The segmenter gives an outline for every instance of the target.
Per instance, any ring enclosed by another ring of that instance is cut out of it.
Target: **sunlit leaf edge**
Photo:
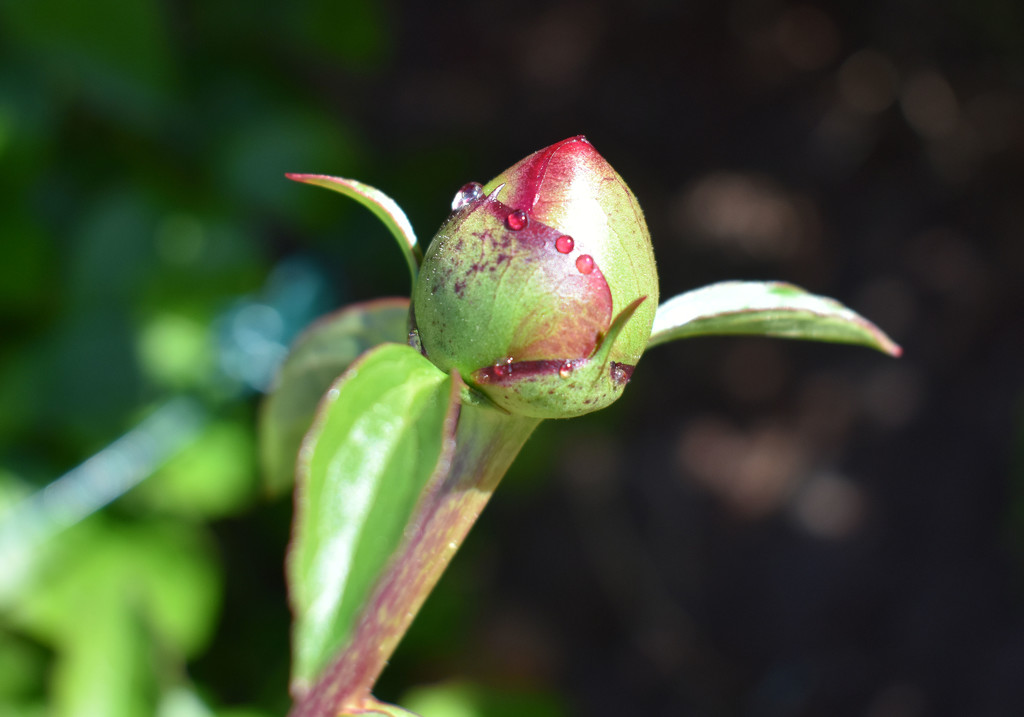
[[[862,345],[895,356],[900,356],[903,350],[877,326],[834,299],[813,294],[795,285],[782,282],[728,281],[714,284],[680,294],[664,302],[658,308],[647,348],[678,339],[712,335],[755,335]]]
[[[424,256],[411,224],[401,207],[385,193],[376,188],[353,179],[317,174],[287,173],[286,177],[292,180],[322,187],[337,192],[354,199],[374,213],[397,239],[407,263],[414,283]]]

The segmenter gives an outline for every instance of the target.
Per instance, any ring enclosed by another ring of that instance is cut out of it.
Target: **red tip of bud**
[[[531,212],[542,197],[549,200],[553,190],[563,189],[583,174],[588,174],[610,168],[582,134],[561,141],[532,154],[507,171],[512,192],[505,201],[511,206]]]

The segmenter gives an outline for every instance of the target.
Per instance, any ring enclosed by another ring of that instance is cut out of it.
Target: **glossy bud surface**
[[[615,171],[583,136],[567,139],[528,156],[485,185],[481,192],[466,192],[428,248],[413,294],[413,314],[424,354],[443,370],[458,369],[464,380],[509,413],[546,418],[577,416],[607,406],[620,395],[647,343],[658,302],[658,281],[648,230],[634,195]]]

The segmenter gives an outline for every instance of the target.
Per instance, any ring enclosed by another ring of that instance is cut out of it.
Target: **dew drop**
[[[576,260],[576,266],[579,272],[583,274],[590,274],[594,268],[594,260],[589,254],[582,254]]]
[[[629,382],[635,367],[633,365],[616,362],[610,362],[610,374],[614,383],[618,385],[623,385]]]
[[[557,251],[563,254],[567,254],[572,251],[574,244],[573,238],[567,235],[563,235],[556,238],[555,246]]]
[[[511,374],[513,358],[509,358],[504,361],[493,366],[492,372],[495,378],[503,378]]]
[[[573,371],[573,366],[571,361],[565,361],[559,369],[559,374],[561,378],[565,379],[570,377]]]
[[[528,224],[529,218],[526,212],[522,210],[515,210],[506,217],[506,224],[508,228],[514,231],[518,231],[524,229]]]
[[[481,199],[484,195],[483,186],[477,182],[469,182],[459,189],[452,201],[452,210],[455,211],[460,209],[470,203]]]
[[[409,346],[415,349],[425,356],[425,353],[422,346],[422,342],[419,333],[417,329],[413,329],[408,332],[407,342]]]

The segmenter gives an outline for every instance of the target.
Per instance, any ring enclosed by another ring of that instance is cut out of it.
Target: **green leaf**
[[[353,305],[318,320],[298,338],[277,376],[275,387],[263,403],[259,422],[261,463],[268,491],[276,495],[292,486],[299,447],[303,437],[310,427],[318,403],[331,384],[365,351],[386,342],[404,343],[407,333],[408,299],[380,299]]]
[[[376,188],[351,179],[315,174],[304,174],[288,173],[287,177],[292,180],[306,183],[332,190],[354,199],[372,211],[393,234],[403,251],[411,273],[412,282],[415,282],[423,257],[423,253],[410,222],[404,212],[396,202]]]
[[[287,570],[294,618],[292,688],[297,695],[303,693],[350,636],[355,615],[401,539],[419,494],[437,471],[447,471],[453,449],[460,385],[407,345],[385,344],[365,354],[334,384],[321,405],[317,419],[303,443],[297,474],[296,514]]]
[[[714,284],[681,294],[665,302],[658,307],[648,348],[676,339],[707,335],[744,334],[863,345],[898,357],[902,349],[875,325],[835,300],[809,293],[797,286],[779,282],[752,282],[730,281]]]

